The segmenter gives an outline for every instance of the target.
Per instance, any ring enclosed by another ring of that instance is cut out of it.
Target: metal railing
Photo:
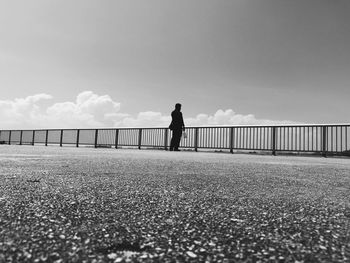
[[[258,151],[270,151],[273,155],[277,152],[295,152],[316,153],[324,155],[331,154],[349,155],[350,151],[350,147],[348,139],[350,136],[350,124],[341,124],[337,125],[294,125],[272,126],[232,126],[192,127],[186,128],[187,138],[181,140],[180,147],[194,150],[205,149],[227,150],[231,152],[239,150]],[[168,128],[108,128],[104,129],[57,129],[35,130],[0,130],[0,143],[5,144],[33,145],[37,144],[46,145],[64,145],[104,147],[120,147],[155,148],[161,148],[166,150],[170,144],[171,132]]]

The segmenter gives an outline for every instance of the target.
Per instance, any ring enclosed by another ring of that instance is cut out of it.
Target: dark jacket
[[[181,130],[183,129],[185,125],[184,124],[183,117],[181,111],[175,110],[171,113],[172,119],[172,121],[169,127],[172,130]]]

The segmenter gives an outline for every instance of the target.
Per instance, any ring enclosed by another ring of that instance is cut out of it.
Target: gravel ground
[[[75,147],[10,146],[2,145],[0,155],[0,262],[175,262],[350,262],[350,159],[310,157],[270,156],[239,154],[172,152],[145,150],[74,148]]]

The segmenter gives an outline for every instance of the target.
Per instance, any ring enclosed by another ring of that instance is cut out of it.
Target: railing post
[[[48,144],[48,134],[49,132],[50,131],[46,130],[46,135],[45,142],[45,146],[49,145]]]
[[[119,148],[118,147],[119,132],[119,129],[116,129],[115,142],[115,149]]]
[[[11,135],[12,131],[10,129],[9,134],[9,143],[8,143],[10,146],[11,142]]]
[[[168,128],[165,128],[164,131],[164,150],[168,150],[167,143],[168,145]]]
[[[35,130],[33,130],[32,141],[31,145],[32,143],[32,146],[34,146],[35,138]]]
[[[195,133],[194,144],[194,148],[197,153],[198,150],[198,129],[200,128],[195,128]]]
[[[77,129],[77,136],[76,143],[76,147],[79,147],[80,131],[80,129]]]
[[[272,153],[275,157],[276,155],[276,137],[277,139],[276,132],[277,127],[276,129],[276,127],[272,127]]]
[[[142,135],[142,128],[140,128],[139,131],[138,145],[138,149],[141,149],[141,145]]]
[[[232,126],[230,129],[230,142],[229,140],[230,146],[230,153],[233,153],[233,148],[234,134],[234,129]]]
[[[97,148],[98,138],[98,129],[96,129],[95,132],[95,138],[94,147]]]
[[[323,126],[322,131],[322,153],[323,157],[327,157],[327,126]]]
[[[64,146],[63,145],[63,129],[61,129],[60,140],[60,147]]]
[[[20,136],[20,145],[22,145],[23,129],[22,131],[21,129]]]

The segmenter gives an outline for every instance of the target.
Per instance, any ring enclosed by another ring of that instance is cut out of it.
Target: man
[[[172,121],[169,127],[172,132],[172,137],[170,145],[170,151],[179,151],[179,146],[182,134],[182,131],[185,131],[185,127],[182,114],[181,111],[181,104],[179,103],[178,102],[175,106],[175,110],[171,112]]]

